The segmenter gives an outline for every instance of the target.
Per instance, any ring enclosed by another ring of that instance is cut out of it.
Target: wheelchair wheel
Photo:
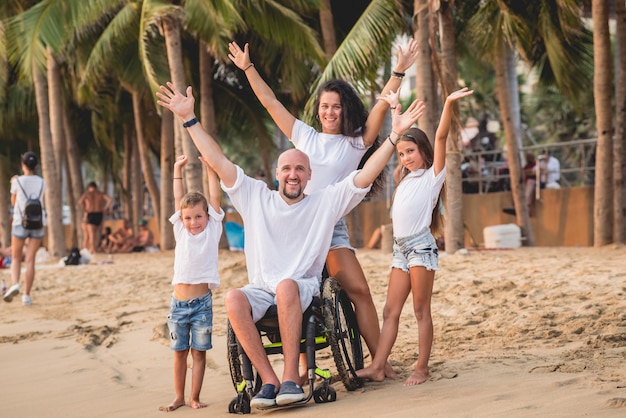
[[[362,343],[352,303],[345,292],[334,277],[324,279],[322,286],[323,314],[326,327],[329,331],[328,339],[338,373],[346,389],[351,391],[359,388],[362,384],[361,379],[356,376],[356,370],[362,369],[364,365]]]
[[[240,352],[238,343],[234,332],[229,321],[227,324],[227,357],[229,365],[231,378],[234,388],[238,393],[245,391],[245,387],[243,385],[245,381],[243,360],[243,356]],[[252,365],[251,364],[252,373],[252,377],[251,381],[254,382],[252,396],[256,394],[259,391],[262,384],[260,377]]]

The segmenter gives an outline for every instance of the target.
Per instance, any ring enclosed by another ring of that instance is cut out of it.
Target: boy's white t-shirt
[[[432,220],[432,213],[437,201],[445,179],[446,170],[445,166],[436,177],[432,166],[427,170],[420,169],[410,173],[404,178],[400,182],[396,189],[391,212],[394,238],[400,238],[410,236],[430,227]]]
[[[292,129],[292,141],[295,147],[308,155],[312,171],[311,179],[308,183],[304,193],[310,194],[321,189],[330,184],[334,184],[342,180],[357,168],[368,148],[364,144],[362,136],[351,137],[340,134],[327,134],[319,132],[310,126],[297,119]]]
[[[11,180],[10,194],[16,194],[16,202],[14,206],[12,225],[21,225],[22,221],[22,213],[26,205],[27,200],[31,197],[35,198],[38,197],[42,205],[43,215],[43,226],[47,225],[47,220],[45,214],[45,201],[44,197],[45,189],[45,181],[39,175],[22,175]],[[23,192],[22,187],[26,193],[26,196]],[[20,184],[17,183],[18,179]]]
[[[218,271],[218,251],[219,243],[222,233],[222,221],[224,217],[224,212],[221,208],[218,214],[209,204],[209,220],[204,230],[195,236],[186,230],[180,216],[180,209],[168,219],[173,224],[174,236],[176,241],[174,267],[174,276],[171,284],[195,284],[208,283],[211,290],[218,287],[220,283]]]
[[[310,195],[295,204],[289,205],[283,200],[278,191],[269,190],[265,183],[246,176],[241,168],[237,166],[237,178],[235,184],[229,188],[222,183],[222,188],[229,196],[235,208],[242,217],[245,229],[244,244],[249,283],[275,294],[278,282],[284,279],[305,280],[315,281],[319,285],[323,268],[331,240],[335,223],[358,204],[368,192],[370,188],[360,189],[355,187],[353,180],[356,171],[340,182]]]

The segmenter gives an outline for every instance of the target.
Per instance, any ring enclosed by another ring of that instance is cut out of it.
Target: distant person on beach
[[[13,215],[11,245],[12,256],[11,267],[11,285],[3,296],[4,302],[11,302],[14,297],[19,294],[20,288],[19,284],[23,257],[26,266],[24,278],[24,286],[22,298],[23,305],[28,306],[32,304],[30,294],[35,276],[35,258],[44,236],[44,226],[37,229],[26,229],[22,222],[23,213],[28,199],[39,198],[43,210],[45,210],[45,180],[37,175],[36,171],[39,165],[37,155],[32,152],[27,152],[21,158],[21,169],[24,175],[14,176],[11,180],[10,194],[13,207]],[[24,255],[24,245],[28,238],[28,246]],[[45,225],[45,216],[43,216],[43,225]]]
[[[393,200],[392,218],[394,241],[392,262],[386,302],[383,313],[383,323],[378,348],[370,366],[356,371],[359,377],[377,381],[385,380],[385,366],[398,334],[400,316],[408,295],[412,293],[414,310],[418,327],[418,357],[415,369],[405,382],[405,387],[420,384],[430,379],[428,364],[433,340],[433,324],[431,314],[431,301],[435,272],[438,268],[438,249],[434,235],[441,235],[443,226],[441,193],[445,179],[446,142],[453,113],[453,106],[456,101],[474,93],[465,88],[449,94],[445,102],[434,142],[434,149],[425,133],[416,127],[402,132],[396,143],[398,159],[403,167]]]
[[[303,312],[320,292],[321,277],[334,226],[343,215],[351,210],[365,197],[373,182],[386,165],[394,150],[392,139],[383,142],[378,150],[370,157],[361,170],[355,171],[342,180],[310,194],[304,193],[312,172],[308,156],[300,150],[290,149],[280,154],[275,174],[279,183],[278,190],[270,190],[264,182],[245,175],[242,169],[228,159],[212,136],[199,124],[194,112],[194,100],[190,86],[184,95],[169,82],[157,94],[158,104],[173,112],[183,122],[196,146],[221,179],[223,190],[228,193],[235,208],[242,216],[245,230],[245,251],[249,284],[242,288],[229,290],[225,297],[226,312],[235,334],[261,378],[263,385],[251,402],[252,408],[287,405],[305,399],[298,368]],[[282,380],[278,378],[265,352],[255,325],[264,315],[269,307],[277,304],[284,361]],[[402,115],[399,107],[394,111],[393,128],[402,131],[411,126],[423,112],[424,104],[415,100]]]
[[[78,205],[86,212],[87,234],[87,249],[94,255],[98,249],[99,239],[98,241],[100,227],[104,218],[104,214],[110,207],[112,203],[112,199],[106,193],[99,191],[95,182],[91,182],[88,186],[87,190],[81,197],[78,202]]]
[[[206,367],[206,351],[212,348],[212,326],[213,312],[212,290],[220,285],[218,270],[218,250],[222,229],[223,211],[220,207],[220,193],[219,182],[214,170],[201,158],[206,165],[209,182],[209,202],[202,193],[194,192],[184,193],[182,171],[188,160],[186,154],[178,157],[174,165],[173,180],[173,188],[176,211],[169,219],[173,226],[176,243],[175,252],[173,285],[174,289],[171,297],[170,310],[167,321],[170,334],[170,346],[174,353],[174,378],[175,398],[170,405],[160,408],[161,411],[173,411],[185,405],[185,387],[188,357],[190,352],[192,359],[192,372],[189,405],[195,409],[207,407],[199,400]]]

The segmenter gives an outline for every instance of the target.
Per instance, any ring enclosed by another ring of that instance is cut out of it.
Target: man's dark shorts
[[[89,224],[93,225],[100,226],[103,220],[103,212],[92,212],[87,214],[87,224]]]

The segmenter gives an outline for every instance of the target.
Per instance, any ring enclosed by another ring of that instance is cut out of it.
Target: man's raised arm
[[[183,126],[187,129],[195,145],[221,179],[226,187],[230,187],[234,185],[237,174],[235,165],[225,156],[219,145],[215,140],[199,123],[194,111],[194,104],[195,102],[190,85],[186,90],[186,95],[184,95],[169,81],[166,86],[160,85],[160,92],[155,92],[158,99],[157,104],[171,111],[183,122]]]

